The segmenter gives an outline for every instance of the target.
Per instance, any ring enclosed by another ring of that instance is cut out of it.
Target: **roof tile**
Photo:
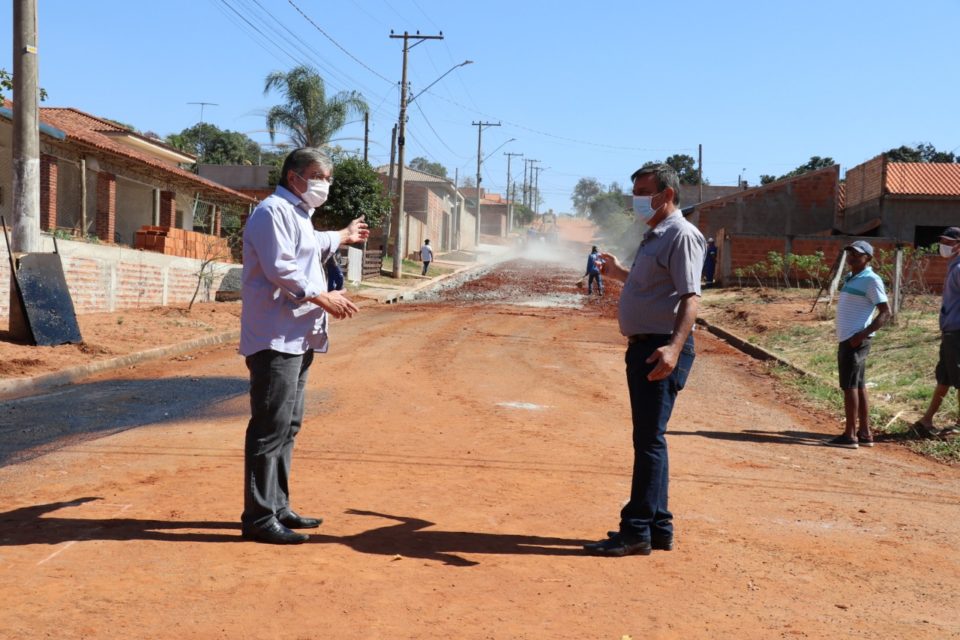
[[[252,198],[220,184],[198,176],[190,172],[137,151],[112,139],[104,132],[127,132],[125,128],[72,108],[49,108],[45,107],[40,109],[40,120],[63,131],[69,139],[88,145],[103,151],[137,161],[158,170],[198,184],[205,190],[217,192],[221,197],[228,196],[235,201],[253,202]]]
[[[886,178],[885,185],[887,193],[901,195],[960,196],[960,163],[888,163],[886,169]]]

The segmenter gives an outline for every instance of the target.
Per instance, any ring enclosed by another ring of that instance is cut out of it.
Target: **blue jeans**
[[[244,481],[244,510],[240,520],[245,530],[265,527],[289,512],[289,481],[295,437],[301,428],[304,411],[304,393],[308,371],[314,355],[312,350],[298,356],[270,350],[262,350],[246,358],[246,364],[250,373],[250,393],[251,417],[246,431]]]
[[[683,347],[674,371],[665,379],[651,382],[646,378],[656,365],[644,362],[656,349],[668,343],[669,335],[650,336],[629,346],[625,357],[627,381],[630,395],[633,429],[634,461],[630,501],[621,511],[620,532],[643,540],[672,538],[673,532],[672,515],[668,509],[669,464],[665,434],[677,394],[684,386],[694,360],[694,343],[692,332]]]
[[[593,283],[596,282],[598,290],[598,294],[602,296],[603,294],[603,286],[601,274],[599,272],[593,273],[592,272],[588,274],[588,295],[592,294]]]

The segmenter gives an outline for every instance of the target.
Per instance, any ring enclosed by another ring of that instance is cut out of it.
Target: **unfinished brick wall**
[[[878,156],[871,160],[848,170],[845,175],[846,181],[844,197],[845,201],[845,207],[853,207],[861,203],[880,198],[883,190],[883,174],[884,160],[883,156]]]
[[[729,273],[724,282],[727,286],[739,282],[734,274],[736,269],[744,269],[759,263],[767,262],[768,253],[772,251],[785,255],[789,246],[793,255],[804,256],[813,255],[820,251],[824,254],[823,260],[828,270],[832,267],[840,251],[856,238],[848,236],[815,236],[794,238],[790,243],[786,237],[734,235],[730,239]],[[922,287],[926,292],[941,293],[949,260],[935,256],[926,258],[916,265],[906,261],[904,268],[904,280],[914,287]],[[896,248],[895,240],[884,238],[868,238],[876,252],[874,262],[884,260],[888,262],[893,260],[892,254]],[[813,280],[812,275],[794,267],[789,274],[792,282]],[[760,277],[766,281],[770,278]]]
[[[730,238],[730,262],[731,272],[739,268],[745,268],[757,263],[766,261],[768,253],[772,251],[783,253],[785,249],[785,241],[784,237],[764,236],[746,236],[738,235]]]
[[[176,227],[176,193],[171,191],[161,191],[160,196],[159,226],[164,227]]]
[[[142,254],[128,249],[100,246],[65,240],[58,240],[66,280],[76,312],[80,314],[160,306],[185,306],[194,294],[200,262],[196,260]],[[9,260],[5,246],[0,246],[0,316],[9,316],[9,295],[10,277]],[[237,266],[217,263],[211,287],[202,286],[197,301],[211,301],[228,268]],[[52,251],[52,243],[48,236],[42,239],[42,251]]]
[[[40,226],[43,231],[53,231],[57,228],[58,166],[58,158],[42,153],[40,164]]]
[[[101,242],[113,243],[115,231],[116,215],[116,178],[114,174],[99,171],[97,175],[97,202],[96,225],[96,233]]]

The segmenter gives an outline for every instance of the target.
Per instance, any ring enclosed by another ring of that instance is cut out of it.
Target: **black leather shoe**
[[[323,520],[322,518],[311,518],[301,516],[291,511],[286,515],[280,518],[279,517],[279,522],[286,527],[290,529],[315,528],[319,527]]]
[[[257,529],[243,530],[242,537],[249,540],[271,544],[299,544],[307,541],[310,537],[304,534],[296,533],[277,521],[273,521],[271,524]]]
[[[593,543],[584,544],[584,550],[594,555],[613,557],[621,557],[629,555],[650,555],[652,551],[652,547],[650,542],[629,537],[623,535],[616,531],[614,535],[604,540]]]
[[[651,540],[651,548],[654,550],[658,550],[669,551],[673,550],[673,537],[661,537],[653,536]],[[620,532],[611,530],[606,533],[610,539],[620,535]]]

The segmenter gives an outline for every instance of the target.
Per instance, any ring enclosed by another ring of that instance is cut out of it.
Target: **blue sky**
[[[455,70],[418,98],[409,110],[406,158],[425,156],[464,176],[476,174],[477,132],[474,121],[502,122],[483,131],[483,187],[504,192],[507,150],[540,161],[541,210],[571,211],[570,194],[581,176],[627,185],[629,174],[646,161],[704,148],[704,176],[713,184],[734,184],[741,172],[752,185],[763,174],[782,175],[815,155],[832,157],[846,170],[896,145],[929,142],[941,150],[960,152],[960,77],[956,28],[960,21],[960,0],[923,0],[913,3],[845,0],[796,2],[689,0],[684,3],[531,1],[464,3],[441,0],[292,0],[328,37],[308,22],[288,0],[89,0],[38,0],[40,82],[50,95],[44,106],[70,106],[167,136],[199,122],[201,101],[218,104],[203,108],[203,120],[268,143],[263,113],[281,97],[262,94],[265,75],[305,62],[317,67],[331,90],[360,90],[372,108],[370,161],[385,164],[389,159],[390,133],[398,115],[402,41],[388,38],[390,32],[444,33],[444,40],[423,42],[409,52],[409,77],[414,94],[467,58],[475,63]],[[362,148],[362,124],[343,129],[341,145],[349,149]],[[12,1],[0,7],[2,41],[12,42]],[[0,50],[0,66],[12,71],[10,44]],[[523,160],[513,158],[513,179],[523,179]],[[657,6],[670,7],[657,19]]]

